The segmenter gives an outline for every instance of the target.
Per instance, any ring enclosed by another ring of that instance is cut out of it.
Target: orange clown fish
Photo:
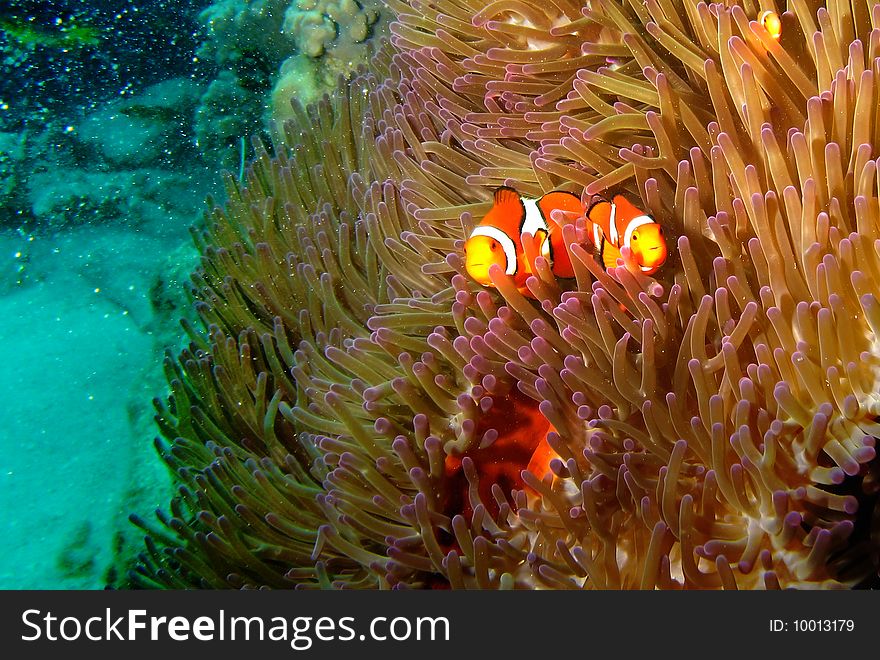
[[[781,36],[782,30],[782,23],[778,13],[768,10],[763,12],[758,16],[758,21],[767,32],[771,38],[778,40]]]
[[[605,268],[616,267],[621,254],[621,248],[628,247],[631,251],[634,259],[645,275],[654,274],[664,263],[667,257],[667,248],[662,226],[649,215],[640,210],[619,193],[610,201],[600,198],[592,203],[587,212],[587,217],[593,224],[593,236],[595,249]]]
[[[537,200],[521,197],[514,189],[505,186],[495,190],[493,207],[471,233],[465,244],[466,270],[475,281],[484,286],[493,286],[489,273],[490,266],[498,264],[523,294],[530,295],[525,286],[526,281],[533,272],[523,247],[523,234],[530,234],[537,242],[538,254],[547,259],[555,276],[566,278],[574,277],[574,272],[562,238],[561,228],[551,217],[551,212],[558,209],[583,214],[583,205],[579,197],[571,193],[556,191],[546,194]]]
[[[547,435],[556,430],[540,411],[539,404],[514,388],[508,395],[493,397],[493,405],[481,415],[477,423],[476,432],[478,436],[491,429],[496,438],[489,445],[472,447],[463,454],[450,454],[446,456],[444,474],[441,483],[440,510],[450,517],[460,513],[469,520],[473,513],[471,488],[462,468],[463,458],[470,457],[479,480],[477,491],[480,500],[493,517],[498,513],[498,503],[492,493],[493,485],[499,485],[506,496],[515,488],[536,495],[524,482],[521,476],[523,470],[528,470],[540,479],[551,473],[550,462],[558,456],[548,443]]]

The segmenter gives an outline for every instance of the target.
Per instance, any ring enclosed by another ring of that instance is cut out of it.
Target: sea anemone
[[[157,524],[136,520],[150,534],[135,579],[146,585],[524,588],[819,588],[864,586],[877,580],[880,519],[877,503],[880,351],[880,3],[858,0],[818,7],[801,0],[786,11],[770,2],[707,4],[690,0],[550,2],[452,0],[408,3],[390,1],[396,17],[387,54],[318,105],[296,111],[270,155],[260,144],[243,187],[229,179],[225,209],[212,205],[207,231],[195,237],[204,257],[192,289],[205,329],[188,328],[192,347],[167,364],[172,397],[159,405],[160,452],[179,477],[179,495]],[[585,217],[558,217],[576,276],[557,280],[545,259],[531,251],[530,300],[501,275],[486,289],[466,278],[462,242],[500,184],[534,197],[557,188],[585,196],[621,192],[646,209],[676,238],[672,257],[656,277],[645,276],[625,248],[618,266],[605,270],[595,259]],[[534,468],[533,452],[541,441],[552,449],[546,470]],[[759,20],[767,10],[780,17],[780,38]],[[531,444],[509,442],[525,424]]]

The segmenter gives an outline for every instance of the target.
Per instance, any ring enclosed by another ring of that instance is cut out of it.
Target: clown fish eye
[[[497,246],[497,242],[493,240],[491,243],[491,247],[490,245],[492,251],[496,250]]]
[[[634,232],[632,236],[632,240],[634,241],[637,241],[639,237],[637,232]]]

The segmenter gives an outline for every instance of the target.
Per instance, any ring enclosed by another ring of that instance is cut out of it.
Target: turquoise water
[[[5,349],[0,365],[0,396],[4,403],[0,439],[0,506],[3,534],[0,543],[0,588],[97,588],[120,583],[139,538],[126,519],[132,510],[147,514],[168,500],[169,479],[152,450],[152,398],[165,392],[160,366],[164,348],[179,345],[178,317],[187,313],[183,282],[197,260],[187,228],[200,220],[204,197],[216,187],[218,164],[198,152],[191,121],[214,71],[193,59],[199,40],[198,3],[53,2],[6,2],[0,16],[0,316],[0,340]]]
[[[168,395],[161,365],[166,349],[176,353],[183,344],[179,320],[191,314],[185,285],[198,260],[189,229],[200,224],[208,194],[221,197],[220,171],[241,172],[251,136],[268,136],[270,121],[283,119],[291,93],[308,102],[336,80],[340,62],[356,66],[359,45],[379,15],[374,9],[337,26],[319,3],[302,13],[296,1],[6,0],[0,8],[0,314],[2,423],[0,427],[0,588],[97,588],[127,586],[126,575],[142,545],[142,535],[127,519],[132,512],[147,518],[170,501],[170,478],[154,451],[153,398]]]

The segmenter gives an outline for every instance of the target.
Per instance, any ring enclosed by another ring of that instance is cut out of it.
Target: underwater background
[[[4,340],[0,576],[1,588],[539,588],[674,589],[877,588],[880,562],[880,423],[880,4],[875,0],[729,0],[712,4],[693,0],[256,0],[107,2],[11,0],[0,11],[0,336]]]
[[[327,16],[329,3],[263,2],[48,0],[9,0],[0,7],[0,247],[0,338],[9,349],[0,366],[4,422],[0,428],[2,539],[0,546],[0,588],[99,588],[120,582],[142,543],[142,533],[127,520],[132,511],[147,515],[170,500],[173,486],[150,440],[156,433],[151,400],[167,391],[162,365],[165,349],[179,350],[184,336],[178,319],[191,315],[186,284],[199,259],[188,229],[201,223],[207,194],[222,194],[221,169],[240,174],[250,136],[264,134],[274,111],[272,89],[280,82],[310,101],[335,84],[337,76],[367,60],[361,45],[378,19],[377,13],[336,14],[339,21],[362,18],[361,33],[349,35]]]

